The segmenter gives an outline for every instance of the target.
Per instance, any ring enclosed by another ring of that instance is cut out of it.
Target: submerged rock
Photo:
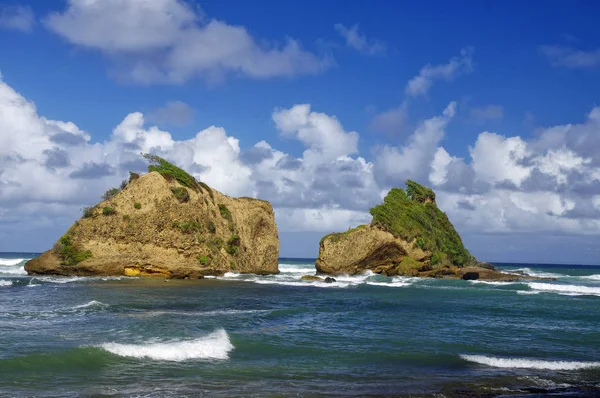
[[[326,277],[324,281],[326,283],[332,283],[336,282],[336,279],[331,277]]]
[[[323,281],[323,278],[317,276],[311,275],[303,275],[301,278],[301,280],[308,281]]]
[[[220,275],[229,271],[244,273],[269,274],[278,273],[279,240],[272,207],[269,202],[250,198],[231,198],[197,181],[190,175],[160,158],[149,156],[153,163],[148,174],[140,176],[133,174],[128,185],[119,191],[115,190],[106,194],[107,199],[92,208],[85,209],[84,214],[59,240],[53,248],[26,263],[25,268],[29,274],[154,276],[173,278],[201,278],[206,275]]]

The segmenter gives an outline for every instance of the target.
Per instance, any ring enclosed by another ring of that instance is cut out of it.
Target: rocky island
[[[407,179],[406,189],[392,188],[382,203],[374,207],[370,211],[373,218],[370,224],[358,226],[345,232],[328,234],[321,239],[318,259],[316,263],[317,272],[321,274],[334,275],[346,274],[353,275],[369,271],[388,276],[400,276],[511,281],[526,279],[540,279],[523,274],[512,274],[496,271],[492,265],[478,262],[464,246],[461,238],[445,213],[440,210],[435,201],[436,196],[433,190]]]
[[[35,275],[43,274],[89,276],[157,276],[171,278],[200,278],[210,275],[220,275],[229,271],[243,273],[278,274],[279,240],[272,207],[267,201],[250,198],[231,198],[200,182],[183,170],[157,156],[144,155],[150,162],[149,173],[142,175],[131,173],[129,181],[124,181],[120,189],[109,190],[98,205],[84,209],[83,215],[58,241],[52,249],[25,264],[27,273]]]

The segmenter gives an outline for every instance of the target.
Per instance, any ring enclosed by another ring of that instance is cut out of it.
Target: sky
[[[44,251],[80,216],[82,207],[99,202],[101,194],[127,177],[129,171],[144,171],[147,165],[139,154],[146,151],[165,157],[216,189],[233,196],[250,196],[269,200],[275,209],[283,257],[316,257],[321,236],[370,222],[369,208],[380,202],[391,187],[402,187],[408,178],[434,188],[438,205],[449,216],[467,247],[480,261],[505,262],[600,264],[600,31],[596,28],[600,4],[592,1],[464,2],[333,1],[121,0],[16,1],[0,0],[0,251]]]

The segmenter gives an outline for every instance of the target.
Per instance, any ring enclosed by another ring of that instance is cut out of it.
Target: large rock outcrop
[[[446,215],[437,206],[434,192],[430,189],[408,180],[407,189],[393,188],[386,196],[383,203],[371,209],[372,221],[370,225],[361,225],[345,232],[329,234],[322,238],[316,268],[319,273],[336,275],[341,274],[352,275],[362,273],[368,270],[388,276],[400,275],[407,276],[496,280],[507,281],[527,278],[527,275],[512,275],[495,271],[491,265],[478,262],[464,246],[460,237]]]
[[[208,275],[220,275],[229,271],[245,273],[268,274],[278,273],[279,240],[272,207],[267,201],[248,198],[231,198],[195,180],[186,173],[160,158],[150,157],[159,166],[150,166],[150,173],[140,176],[135,175],[122,190],[92,208],[85,209],[84,214],[59,240],[53,248],[27,263],[25,268],[29,274],[158,276],[176,278],[198,278]]]

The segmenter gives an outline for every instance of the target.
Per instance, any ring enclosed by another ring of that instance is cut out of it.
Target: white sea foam
[[[542,283],[535,282],[531,282],[526,284],[532,289],[539,291],[556,293],[566,295],[591,295],[600,296],[600,287],[592,287],[576,285],[565,285]]]
[[[537,277],[548,278],[560,278],[569,277],[569,275],[560,274],[540,271],[536,270],[532,270],[531,268],[518,268],[520,269],[508,270],[506,271],[510,272],[514,272],[519,271],[531,276]]]
[[[461,358],[465,360],[493,367],[504,368],[518,368],[535,369],[558,370],[575,370],[592,368],[596,368],[600,367],[600,362],[559,361],[538,360],[521,358],[505,358],[480,355],[460,355]]]
[[[230,272],[226,272],[223,276],[226,278],[235,278],[240,276],[240,274],[238,273]]]
[[[80,309],[92,307],[106,307],[110,305],[94,300],[90,301],[90,302],[72,307],[74,309]]]
[[[24,258],[12,259],[0,258],[0,266],[13,266],[30,259]]]
[[[194,340],[159,343],[139,344],[129,344],[109,343],[103,344],[99,347],[118,356],[137,358],[146,358],[154,360],[171,361],[181,361],[197,359],[228,359],[228,353],[235,348],[231,343],[228,334],[223,328],[208,335]]]
[[[541,293],[540,291],[517,291],[517,294],[528,295],[533,295]]]
[[[596,280],[600,281],[600,274],[594,274],[596,275],[583,276],[579,277],[585,279]]]
[[[478,284],[497,285],[506,285],[517,284],[521,282],[507,282],[493,281],[473,280],[469,280],[470,283],[474,284]]]
[[[13,283],[10,281],[4,280],[0,280],[0,287],[5,286],[11,286]]]
[[[259,284],[271,284],[291,286],[315,287],[326,288],[344,288],[350,286],[350,284],[341,282],[326,283],[322,281],[309,282],[305,281],[291,281],[269,280],[258,280],[252,281]]]
[[[289,268],[279,267],[279,272],[287,274],[303,274],[312,272],[313,274],[316,270],[315,267],[309,268]]]
[[[252,314],[259,313],[267,313],[272,311],[270,310],[245,310],[227,309],[222,310],[204,311],[189,311],[167,310],[146,311],[141,314],[147,316],[173,315],[182,316],[211,316],[234,315]]]
[[[85,280],[90,278],[82,277],[60,277],[62,276],[51,277],[45,276],[47,277],[36,277],[31,279],[47,283],[52,283],[63,284],[81,281]]]
[[[367,285],[379,286],[390,287],[404,287],[412,285],[413,284],[409,282],[397,281],[394,281],[390,282],[366,282]]]

